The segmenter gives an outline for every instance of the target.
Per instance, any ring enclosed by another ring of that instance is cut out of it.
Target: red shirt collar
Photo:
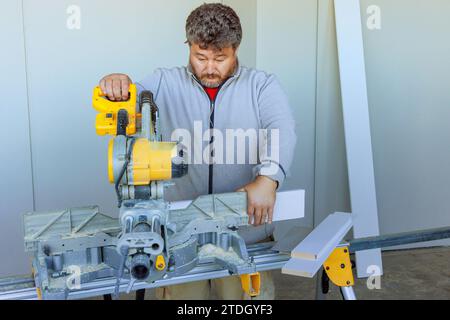
[[[204,89],[208,95],[211,101],[214,101],[216,97],[219,90],[219,87],[213,88],[204,87]]]

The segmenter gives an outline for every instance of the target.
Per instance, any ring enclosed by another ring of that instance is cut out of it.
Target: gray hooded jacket
[[[171,201],[193,199],[203,194],[232,192],[250,182],[258,175],[265,175],[278,182],[278,188],[282,185],[291,166],[296,142],[295,123],[287,97],[276,77],[264,72],[238,65],[235,72],[220,88],[215,100],[211,101],[204,89],[189,67],[163,68],[157,69],[150,75],[136,84],[139,91],[148,90],[152,92],[160,113],[160,131],[163,141],[180,141],[187,149],[190,162],[187,176],[174,180],[175,185],[165,190],[165,199]],[[258,130],[267,129],[266,133]]]

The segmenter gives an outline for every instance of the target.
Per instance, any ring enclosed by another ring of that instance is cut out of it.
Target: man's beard
[[[214,74],[215,77],[212,79],[208,79],[208,75],[206,75],[202,77],[197,77],[202,85],[207,88],[217,88],[219,87],[228,79],[235,73],[237,66],[236,62],[234,65],[229,71],[223,79],[219,74]]]
[[[207,88],[216,88],[220,86],[223,82],[224,80],[219,77],[221,76],[217,77],[220,78],[217,80],[209,79],[206,77],[201,78],[200,81],[203,86]]]

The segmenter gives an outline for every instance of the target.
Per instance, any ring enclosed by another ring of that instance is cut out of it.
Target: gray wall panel
[[[260,0],[257,5],[258,11],[257,17],[258,21],[257,36],[257,68],[277,75],[289,97],[296,121],[298,139],[294,161],[291,170],[291,175],[286,181],[284,188],[289,189],[301,188],[306,190],[305,196],[306,202],[305,219],[297,224],[311,226],[313,221],[314,180],[315,120],[316,58],[317,14],[317,2],[313,0],[298,1],[294,0]],[[291,223],[287,223],[281,229],[283,234]]]
[[[333,0],[319,0],[318,19],[317,96],[316,113],[316,158],[315,203],[314,222],[316,226],[332,212],[350,212],[350,207],[347,164],[345,149],[342,106],[340,90],[338,62]]]
[[[23,233],[21,226],[22,213],[33,210],[33,202],[29,126],[26,83],[25,52],[24,45],[21,1],[5,1],[0,4],[0,10],[3,14],[0,20],[0,37],[2,41],[2,50],[0,50],[0,69],[2,73],[0,80],[1,95],[0,110],[2,117],[2,123],[0,127],[0,241],[0,255],[1,259],[0,270],[0,276],[5,276],[11,274],[26,274],[30,272],[30,262],[24,252]]]
[[[256,52],[257,40],[256,36],[257,30],[257,0],[224,0],[223,3],[233,8],[239,16],[241,23],[243,31],[243,39],[239,51],[239,57],[241,63],[249,67],[256,67]]]
[[[365,9],[369,5],[378,5],[381,10],[381,30],[369,30],[364,27],[365,51],[369,100],[372,123],[372,133],[381,232],[387,233],[437,227],[450,225],[450,149],[448,145],[450,134],[450,94],[448,77],[450,73],[450,43],[449,39],[450,23],[448,16],[450,9],[450,2],[446,0],[398,0],[394,1],[382,0],[372,1],[362,0],[362,15],[367,16]]]

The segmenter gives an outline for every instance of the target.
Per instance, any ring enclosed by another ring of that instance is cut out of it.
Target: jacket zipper
[[[211,132],[214,127],[215,103],[220,91],[222,87],[225,82],[223,84],[219,86],[218,90],[213,100],[210,99],[210,107],[209,128]],[[209,169],[208,190],[208,194],[212,194],[213,192],[213,165],[211,159],[215,150],[211,149],[209,154],[210,158]],[[209,143],[211,148],[215,139],[216,138],[212,135]]]
[[[216,101],[218,96],[221,89],[225,83],[227,83],[230,78],[229,78],[218,87],[218,90],[213,100],[211,100],[205,89],[195,76],[193,76],[193,78],[201,87],[207,96],[210,103],[209,129],[211,130],[214,129],[214,123],[215,103]],[[208,194],[212,194],[213,192],[213,164],[211,163],[209,164],[208,183]],[[214,141],[214,136],[212,136],[209,143],[211,145]],[[210,151],[210,157],[212,157],[212,152],[214,151]]]
[[[212,194],[213,192],[213,166],[212,161],[211,161],[213,156],[212,154],[213,152],[212,145],[214,141],[214,137],[212,134],[209,143],[211,148],[210,149],[210,156],[209,171],[208,190],[208,194]],[[214,122],[215,104],[215,100],[217,96],[218,92],[217,92],[215,98],[214,96],[214,101],[211,101],[211,105],[210,106],[212,111],[210,113],[210,120],[209,118],[210,125],[209,127],[211,132],[214,127]]]

